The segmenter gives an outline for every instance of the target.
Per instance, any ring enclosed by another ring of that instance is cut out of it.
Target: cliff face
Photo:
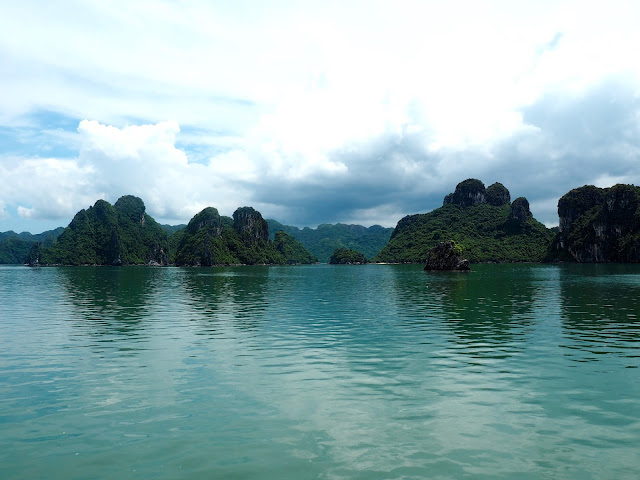
[[[517,223],[522,224],[526,223],[528,219],[532,217],[530,210],[529,203],[527,199],[523,197],[519,197],[511,204],[509,217],[511,221]]]
[[[620,184],[603,189],[592,186],[586,186],[571,190],[558,201],[559,231],[549,250],[548,260],[564,260],[582,262],[640,262],[640,187]]]
[[[251,207],[241,207],[236,210],[233,215],[234,223],[234,228],[240,235],[245,242],[245,243],[249,245],[257,243],[267,243],[269,239],[269,234],[267,222],[265,221],[260,213]]]
[[[455,191],[445,197],[442,207],[425,214],[408,215],[399,221],[387,245],[379,252],[373,261],[405,263],[423,263],[431,250],[444,240],[453,240],[462,247],[471,262],[535,262],[543,259],[553,235],[551,231],[533,218],[526,198],[520,197],[510,203],[510,193],[501,183],[495,183],[486,190],[481,180],[469,179],[458,184]]]

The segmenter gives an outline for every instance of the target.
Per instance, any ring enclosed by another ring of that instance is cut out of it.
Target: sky
[[[465,178],[478,178],[487,185],[501,181],[515,197],[526,196],[535,217],[548,226],[558,225],[557,201],[565,192],[589,183],[603,188],[619,183],[640,183],[640,1],[623,1],[374,1],[179,1],[23,1],[0,2],[0,230],[39,232],[68,224],[76,212],[102,198],[112,203],[125,194],[142,197],[150,215],[161,223],[181,224],[209,205],[230,216],[237,207],[248,205],[288,225],[308,226],[335,222],[393,226],[405,215],[427,212],[442,205],[443,197]]]

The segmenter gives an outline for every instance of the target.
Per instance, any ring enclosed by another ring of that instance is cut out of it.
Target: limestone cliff
[[[266,244],[269,239],[268,225],[260,213],[251,207],[240,207],[233,213],[234,227],[246,244],[249,245],[257,243],[261,243]]]
[[[558,201],[559,230],[549,250],[547,260],[555,261],[598,262],[640,262],[640,187],[629,185],[619,184],[609,188],[598,188],[594,186],[586,186],[571,190]]]

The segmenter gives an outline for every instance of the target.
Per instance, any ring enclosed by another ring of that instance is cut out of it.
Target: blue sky
[[[239,206],[252,205],[268,217],[299,226],[340,222],[394,226],[402,216],[436,209],[459,181],[475,176],[488,185],[499,180],[516,196],[528,197],[534,216],[548,225],[557,224],[557,199],[569,190],[587,184],[640,183],[640,61],[639,2],[539,1],[220,2],[100,1],[2,2],[0,13],[0,231],[40,231],[68,224],[74,213],[101,198],[114,203],[120,195],[133,194],[144,199],[148,212],[162,223],[183,223],[204,207],[212,205],[228,216]]]

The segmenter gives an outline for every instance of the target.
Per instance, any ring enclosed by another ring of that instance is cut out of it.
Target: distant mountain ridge
[[[34,244],[38,242],[46,246],[50,246],[59,235],[64,231],[64,227],[59,227],[55,229],[43,232],[39,234],[32,234],[28,232],[17,233],[13,231],[0,232],[0,264],[24,264],[29,252]]]
[[[301,229],[294,226],[285,225],[273,219],[266,219],[269,226],[270,235],[274,235],[279,230],[286,232],[298,241],[322,262],[328,262],[336,249],[341,248],[346,248],[358,251],[370,259],[374,257],[387,243],[393,231],[393,228],[387,228],[377,225],[366,227],[359,225],[349,225],[340,223],[334,224],[322,224],[314,229],[307,227]]]

